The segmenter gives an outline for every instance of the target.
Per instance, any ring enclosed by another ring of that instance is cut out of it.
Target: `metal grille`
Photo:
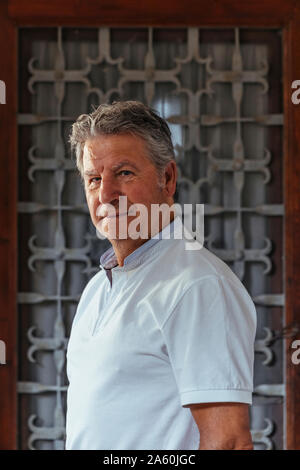
[[[76,29],[60,28],[28,29],[20,30],[19,80],[20,84],[19,115],[19,363],[19,447],[34,449],[64,449],[66,393],[65,354],[72,321],[81,292],[89,279],[98,270],[99,256],[110,244],[97,238],[89,218],[82,188],[69,152],[67,141],[71,123],[82,113],[90,112],[92,106],[118,99],[138,99],[157,109],[167,120],[171,128],[179,171],[177,203],[205,203],[205,245],[229,265],[248,289],[257,307],[258,325],[256,343],[254,404],[251,408],[251,430],[256,449],[284,448],[284,380],[282,338],[284,296],[282,276],[282,234],[284,209],[282,197],[282,130],[283,120],[281,98],[280,30],[219,29],[105,28]]]

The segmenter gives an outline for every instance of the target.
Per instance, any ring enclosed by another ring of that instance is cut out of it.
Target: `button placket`
[[[102,324],[105,320],[108,314],[107,312],[114,301],[116,296],[120,293],[120,289],[116,289],[116,278],[112,274],[112,285],[110,285],[110,280],[106,277],[107,284],[104,289],[104,302],[100,306],[100,292],[99,295],[99,299],[97,309],[97,317],[93,327],[91,337],[95,337],[102,328]]]

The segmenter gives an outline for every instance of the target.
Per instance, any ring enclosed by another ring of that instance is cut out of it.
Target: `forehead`
[[[124,161],[133,163],[136,167],[140,167],[151,164],[145,142],[142,138],[128,134],[112,135],[99,136],[88,139],[85,143],[83,151],[83,164],[84,168],[97,166],[102,167],[110,167]]]

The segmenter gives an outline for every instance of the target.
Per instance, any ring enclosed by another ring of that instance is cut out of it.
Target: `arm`
[[[249,425],[249,421],[248,404],[242,403],[205,403],[201,404],[194,404],[189,406],[200,433],[200,445],[199,450],[253,450],[252,440]]]
[[[222,277],[210,276],[194,284],[186,291],[163,326],[163,331],[168,353],[180,394],[181,405],[190,408],[200,433],[200,449],[253,449],[249,427],[248,407],[252,402],[254,353],[256,326],[256,311],[252,300],[243,287],[233,280],[229,281]]]

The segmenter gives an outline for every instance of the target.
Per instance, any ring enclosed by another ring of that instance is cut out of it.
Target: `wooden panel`
[[[0,63],[0,79],[6,83],[6,104],[0,104],[0,234],[0,257],[1,261],[0,274],[1,289],[0,294],[0,338],[6,342],[6,356],[7,364],[0,366],[0,426],[1,430],[0,449],[16,449],[16,418],[17,396],[16,388],[17,374],[17,355],[16,292],[17,288],[16,283],[16,262],[17,212],[16,207],[17,189],[16,180],[17,176],[16,157],[16,137],[17,133],[16,116],[17,87],[16,82],[16,32],[11,23],[7,19],[7,2],[3,0],[0,4],[0,42],[1,46]]]
[[[285,221],[285,265],[286,269],[285,276],[286,308],[286,324],[294,324],[300,326],[300,205],[300,105],[293,104],[291,100],[291,84],[293,80],[300,79],[300,9],[298,5],[293,20],[286,29],[284,38],[285,42],[284,55],[284,90],[285,134],[285,197],[286,216]],[[290,359],[294,350],[290,347],[294,338],[300,339],[300,328],[295,337],[286,340],[286,381],[287,385],[286,410],[286,449],[300,449],[300,365],[294,365]]]
[[[215,25],[234,25],[247,26],[251,25],[260,26],[275,26],[282,25],[291,17],[295,0],[252,0],[246,3],[239,0],[213,0],[208,2],[204,0],[191,0],[187,2],[180,0],[165,1],[157,0],[88,0],[50,0],[9,0],[9,15],[23,24],[54,25],[62,24],[87,25],[143,25],[147,26],[154,25],[166,26],[177,25]]]

